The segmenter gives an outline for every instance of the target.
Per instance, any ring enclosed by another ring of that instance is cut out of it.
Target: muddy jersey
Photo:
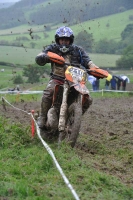
[[[76,65],[77,64],[81,64],[86,68],[88,68],[88,64],[91,60],[85,51],[80,47],[76,45],[70,45],[69,51],[65,53],[64,53],[59,50],[59,45],[56,44],[52,44],[48,46],[38,55],[37,55],[36,59],[36,63],[39,65],[45,65],[47,63],[51,62],[51,66],[52,74],[58,76],[65,77],[65,70],[63,66],[59,64],[49,61],[47,56],[47,52],[49,51],[57,54],[61,56],[66,60],[64,61],[71,64],[72,63]]]

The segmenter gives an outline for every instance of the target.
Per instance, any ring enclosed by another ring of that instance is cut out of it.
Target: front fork
[[[68,92],[68,87],[69,87],[66,81],[65,82],[63,86],[63,97],[61,106],[60,111],[59,122],[58,126],[59,134],[59,144],[64,138],[65,140],[65,132],[66,118],[66,114],[68,106],[67,104]]]

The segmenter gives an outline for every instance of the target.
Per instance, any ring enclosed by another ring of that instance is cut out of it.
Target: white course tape
[[[108,90],[104,89],[100,90],[97,90],[93,91],[91,88],[90,92],[104,92],[104,91],[107,92],[111,92],[124,93],[133,93],[133,91],[129,91],[115,90]]]
[[[18,91],[20,92],[16,91],[0,91],[0,94],[40,94],[44,92],[42,91],[32,91],[26,90],[28,91]],[[111,92],[124,93],[133,93],[133,91],[129,91],[115,90],[107,90],[105,89],[93,91],[92,89],[89,89],[90,92],[95,92],[93,93],[100,92],[105,92],[103,91],[107,92]]]
[[[14,107],[14,106],[7,101],[3,96],[2,99],[3,100],[6,102],[12,107],[17,110],[19,110],[28,114],[29,115],[31,115],[31,113],[27,113],[29,112],[23,110],[19,108]]]
[[[43,91],[30,91],[26,90],[28,91],[18,91],[20,92],[16,91],[0,91],[0,94],[36,94],[43,93]]]
[[[5,101],[11,106],[15,109],[22,111],[26,113],[32,117],[36,126],[36,128],[37,134],[42,143],[47,151],[51,156],[59,172],[64,180],[64,181],[68,187],[71,191],[76,200],[80,200],[77,194],[67,178],[63,172],[62,168],[61,168],[56,159],[53,152],[52,151],[48,145],[42,138],[40,134],[40,130],[35,120],[33,115],[31,114],[33,113],[29,113],[21,109],[17,108],[12,105],[3,97],[1,98]]]
[[[43,140],[40,134],[40,130],[32,114],[32,117],[35,123],[38,136],[44,146],[48,152],[51,156],[59,172],[64,180],[64,181],[68,187],[71,191],[76,200],[80,200],[77,194],[73,188],[69,181],[63,172],[62,168],[61,168],[56,159],[52,151],[45,141]]]

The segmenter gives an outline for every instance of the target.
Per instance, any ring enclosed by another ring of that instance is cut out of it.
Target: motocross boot
[[[39,117],[38,118],[37,123],[40,129],[42,129],[46,127],[46,123],[48,110],[49,110],[51,106],[51,102],[49,101],[50,102],[46,102],[42,101],[41,106],[41,112]]]

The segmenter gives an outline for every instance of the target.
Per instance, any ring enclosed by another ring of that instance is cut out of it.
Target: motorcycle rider
[[[60,83],[60,81],[64,81],[65,73],[65,71],[62,65],[55,63],[50,61],[48,55],[47,57],[47,52],[49,51],[57,54],[61,56],[65,59],[66,62],[70,63],[81,64],[87,69],[88,69],[95,66],[95,65],[91,60],[87,54],[83,49],[83,48],[73,44],[74,40],[74,36],[73,31],[68,27],[64,26],[57,29],[55,35],[55,43],[48,46],[40,53],[39,53],[35,59],[35,60],[37,64],[42,66],[46,64],[47,63],[51,63],[51,77],[49,82],[46,88],[43,92],[43,94],[41,104],[41,111],[40,116],[38,119],[38,125],[41,129],[45,128],[47,116],[47,113],[50,108],[52,104],[52,98],[54,90],[55,85]],[[92,103],[92,99],[89,95],[89,98],[87,98],[86,103],[83,107],[83,113],[87,110]]]

